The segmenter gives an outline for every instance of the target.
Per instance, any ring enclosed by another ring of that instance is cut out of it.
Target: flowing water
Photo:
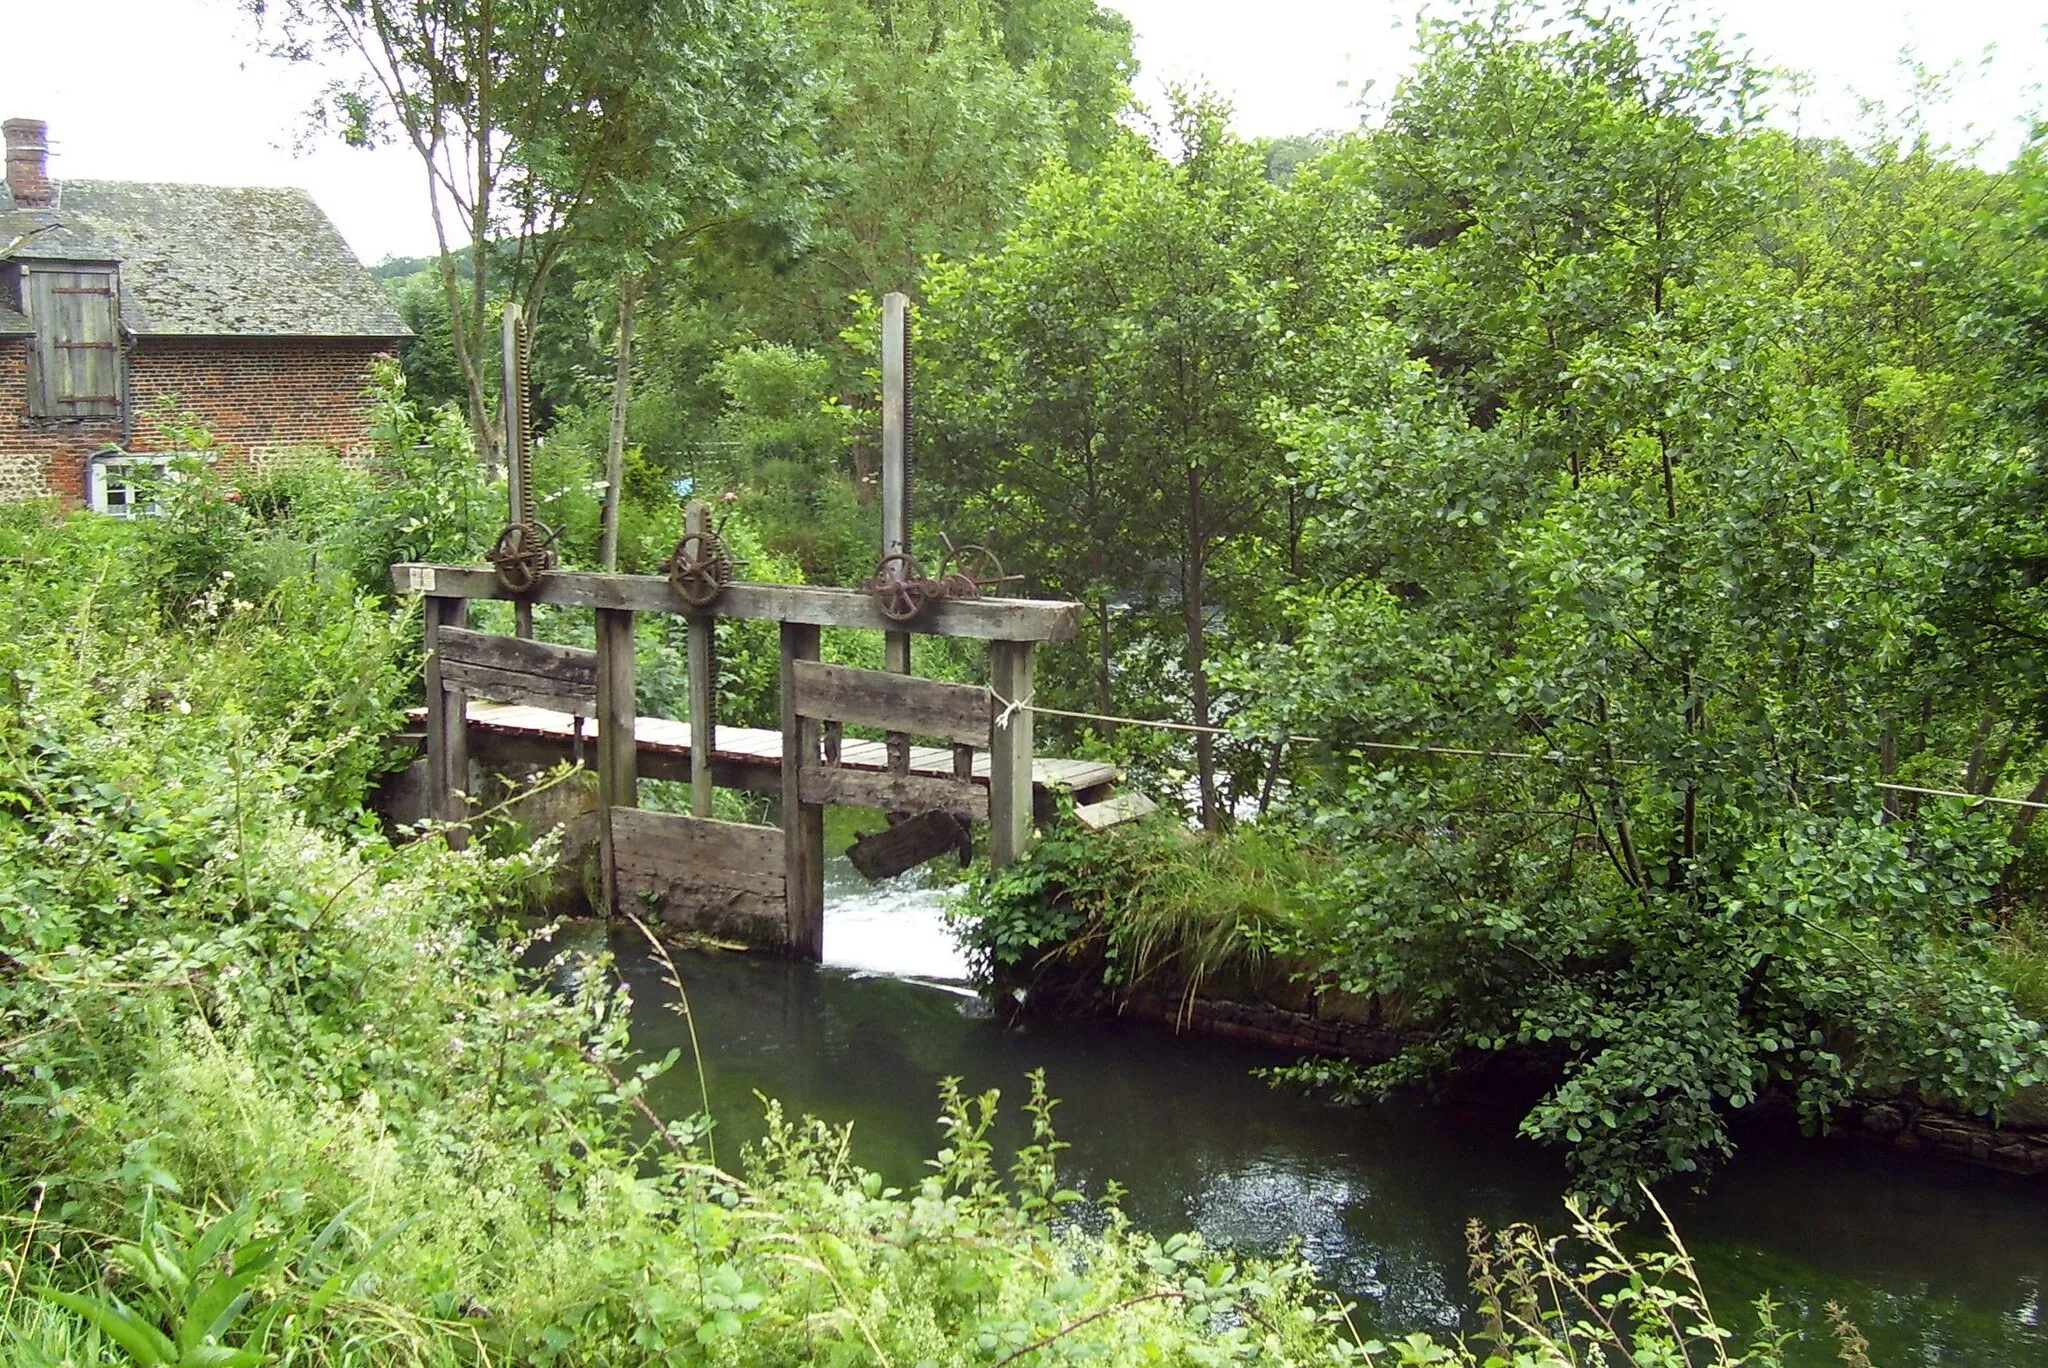
[[[1126,1211],[1143,1227],[1189,1229],[1246,1252],[1277,1253],[1296,1241],[1328,1286],[1359,1303],[1358,1318],[1380,1330],[1457,1329],[1467,1317],[1464,1224],[1533,1220],[1554,1231],[1564,1226],[1562,1165],[1512,1134],[1512,1119],[1409,1102],[1346,1110],[1268,1088],[1250,1070],[1285,1057],[1144,1026],[1040,1022],[1006,1030],[963,982],[966,969],[939,916],[940,891],[914,875],[877,889],[836,858],[829,864],[824,967],[729,954],[677,953],[705,1057],[720,1158],[730,1165],[740,1144],[761,1131],[758,1091],[791,1111],[853,1125],[853,1156],[897,1184],[914,1181],[937,1144],[937,1081],[956,1075],[970,1092],[999,1087],[1008,1105],[1001,1150],[1024,1138],[1019,1107],[1029,1071],[1042,1069],[1053,1096],[1070,1184],[1093,1196],[1119,1182]],[[1703,1195],[1673,1193],[1667,1201],[1724,1319],[1750,1324],[1740,1308],[1768,1289],[1803,1336],[1795,1362],[1837,1364],[1823,1309],[1831,1299],[1847,1306],[1883,1365],[2048,1365],[2041,1301],[2048,1278],[2048,1186],[1853,1144],[1752,1137]],[[677,1116],[700,1108],[688,1036],[659,966],[630,932],[613,940],[621,971],[633,985],[640,1042],[654,1054],[680,1047],[685,1063],[657,1082],[656,1109]]]

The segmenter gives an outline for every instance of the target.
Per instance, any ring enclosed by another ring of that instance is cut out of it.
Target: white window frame
[[[88,471],[88,502],[93,511],[120,518],[160,515],[161,510],[153,497],[140,503],[137,496],[141,492],[132,480],[110,475],[115,470],[125,471],[144,467],[158,471],[163,478],[177,478],[169,466],[184,453],[135,453],[108,451],[90,457]],[[109,502],[117,492],[120,496],[118,502]]]

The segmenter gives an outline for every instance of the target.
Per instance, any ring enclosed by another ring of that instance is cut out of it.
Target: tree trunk
[[[1210,727],[1210,704],[1205,667],[1205,625],[1204,616],[1206,535],[1202,522],[1201,478],[1198,466],[1190,465],[1188,472],[1188,536],[1186,570],[1183,586],[1184,623],[1187,638],[1194,721],[1198,727]],[[1215,783],[1214,737],[1206,731],[1196,732],[1196,747],[1200,820],[1205,830],[1219,832],[1222,824]]]
[[[623,478],[623,462],[630,383],[635,302],[640,283],[638,276],[628,276],[620,280],[617,357],[605,467],[606,477],[599,567],[606,572],[616,571],[619,511]]]

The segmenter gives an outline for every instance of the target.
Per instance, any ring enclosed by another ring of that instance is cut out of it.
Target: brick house
[[[167,399],[211,429],[223,462],[260,461],[270,453],[315,446],[354,456],[367,447],[365,386],[371,361],[409,335],[380,285],[303,190],[49,179],[46,126],[35,120],[5,122],[5,192],[0,194],[0,500],[55,496],[67,503],[127,512],[134,490],[124,478],[137,463],[166,461],[176,444],[157,429],[156,416]]]

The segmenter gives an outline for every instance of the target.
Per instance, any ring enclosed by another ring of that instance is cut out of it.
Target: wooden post
[[[691,748],[691,809],[694,816],[705,818],[713,816],[713,759],[715,747],[715,680],[713,676],[715,617],[709,612],[689,615],[686,626]],[[703,501],[693,500],[686,506],[686,534],[704,535],[710,532],[709,509]]]
[[[992,641],[991,646],[991,670],[997,719],[992,731],[990,778],[990,857],[993,868],[1003,868],[1021,855],[1031,837],[1033,817],[1033,713],[1023,706],[1032,699],[1035,670],[1033,642]]]
[[[910,553],[909,456],[909,374],[908,296],[900,292],[889,292],[883,300],[882,373],[882,505],[884,557]],[[885,633],[885,669],[905,676],[911,672],[910,633],[893,631]],[[907,774],[910,748],[908,735],[888,732],[886,739],[891,772]]]
[[[781,720],[783,737],[782,802],[790,949],[799,956],[821,961],[823,945],[823,806],[801,802],[801,771],[819,764],[819,724],[797,714],[796,661],[819,658],[820,629],[814,625],[785,622],[781,624]]]
[[[442,678],[439,635],[441,627],[467,627],[467,600],[430,594],[425,601],[425,693],[429,815],[444,822],[461,822],[467,817],[467,791],[470,781],[466,717],[467,693],[446,687]],[[457,850],[467,846],[467,827],[455,826],[446,831],[447,843]]]
[[[603,894],[609,916],[618,910],[617,872],[611,814],[613,807],[637,807],[636,685],[634,647],[634,613],[626,610],[600,608],[596,610],[596,636],[599,730],[597,740]]]
[[[508,301],[503,309],[502,330],[501,414],[504,430],[502,446],[506,461],[508,494],[508,523],[528,522],[531,499],[528,484],[530,469],[530,424],[527,414],[530,398],[524,381],[527,373],[522,307],[515,301]],[[533,608],[529,599],[515,601],[515,634],[522,639],[533,639]]]

